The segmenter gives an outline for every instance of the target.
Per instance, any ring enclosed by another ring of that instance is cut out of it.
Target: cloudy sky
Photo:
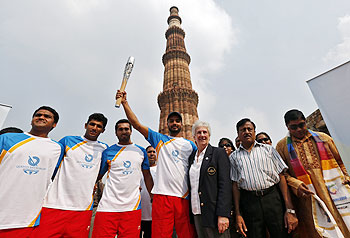
[[[27,132],[30,128],[30,121],[33,110],[42,105],[49,105],[57,109],[61,117],[57,128],[49,134],[52,138],[57,140],[66,135],[80,135],[84,133],[84,122],[92,112],[103,112],[109,119],[107,131],[99,138],[109,144],[116,143],[113,126],[118,119],[125,117],[123,110],[114,108],[115,91],[119,88],[127,58],[131,55],[137,59],[127,87],[129,102],[142,123],[154,129],[158,130],[159,114],[157,95],[162,91],[163,69],[161,58],[164,53],[166,43],[165,34],[170,7],[174,5],[179,8],[183,28],[186,33],[185,43],[192,60],[190,67],[193,87],[199,94],[199,119],[210,122],[212,129],[211,143],[216,145],[221,137],[236,138],[235,125],[240,118],[249,117],[257,124],[257,131],[267,131],[272,137],[274,144],[286,134],[283,118],[284,113],[291,108],[298,108],[309,116],[317,107],[306,81],[350,59],[350,2],[346,0],[333,1],[319,0],[272,1],[202,0],[171,1],[167,0],[122,1],[110,0],[32,0],[24,1],[0,1],[0,74],[1,86],[0,103],[13,106],[4,125],[20,127]],[[144,147],[148,143],[135,131],[132,139]]]

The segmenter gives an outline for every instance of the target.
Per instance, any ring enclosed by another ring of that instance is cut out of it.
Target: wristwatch
[[[287,209],[286,212],[292,214],[294,214],[295,216],[296,213],[294,209]]]

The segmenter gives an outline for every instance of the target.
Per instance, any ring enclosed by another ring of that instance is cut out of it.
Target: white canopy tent
[[[2,128],[3,124],[4,123],[8,113],[12,107],[12,106],[7,105],[3,104],[0,103],[0,129]]]
[[[348,170],[350,169],[350,61],[345,63],[318,76],[307,81],[309,87],[316,101],[330,133],[336,144],[342,158]]]

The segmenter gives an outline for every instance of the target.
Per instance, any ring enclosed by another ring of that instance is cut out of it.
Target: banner
[[[12,106],[7,105],[3,104],[0,103],[0,129],[2,129],[3,123],[4,123],[8,113],[12,107]]]
[[[315,227],[320,236],[326,238],[344,238],[344,237],[337,224],[335,220],[325,204],[316,194],[312,195],[312,206],[313,216]]]
[[[349,122],[350,118],[350,95],[349,91],[350,87],[350,61],[349,61],[341,65],[308,81],[307,82],[310,89],[314,97],[329,131],[336,144],[343,161],[349,172],[350,166],[350,126]]]

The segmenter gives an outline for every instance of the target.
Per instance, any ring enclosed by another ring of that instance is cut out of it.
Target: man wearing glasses
[[[349,206],[341,206],[349,203],[349,195],[339,196],[341,188],[349,189],[349,185],[350,180],[347,172],[332,138],[325,134],[320,132],[314,132],[306,128],[305,117],[301,111],[294,109],[289,111],[284,115],[285,123],[289,132],[287,136],[278,142],[276,149],[289,167],[289,172],[286,176],[287,182],[292,189],[293,193],[299,198],[296,205],[298,219],[302,221],[297,229],[300,237],[322,237],[316,230],[313,219],[311,194],[316,194],[326,205],[344,236],[345,237],[350,237],[349,229],[344,221],[349,218],[347,210]],[[315,217],[315,224],[319,221],[319,217]]]

